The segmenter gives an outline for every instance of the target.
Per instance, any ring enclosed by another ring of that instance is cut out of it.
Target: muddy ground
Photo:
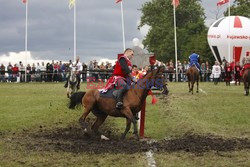
[[[200,135],[188,133],[178,138],[174,138],[157,141],[150,139],[148,140],[138,141],[134,139],[129,139],[128,137],[123,141],[119,140],[119,134],[113,129],[111,130],[107,127],[102,128],[102,132],[111,139],[108,141],[104,141],[86,134],[81,127],[76,124],[75,125],[71,125],[65,128],[61,127],[58,127],[54,129],[48,128],[46,126],[42,125],[36,128],[36,131],[23,130],[23,132],[16,134],[17,133],[9,134],[0,134],[3,139],[7,142],[13,144],[13,146],[20,147],[20,146],[31,151],[61,151],[75,153],[93,153],[97,154],[106,153],[132,153],[145,152],[151,150],[155,152],[171,152],[182,151],[189,152],[197,154],[201,154],[208,151],[225,152],[236,151],[241,150],[250,149],[250,140],[245,138],[245,139],[232,138],[230,139],[223,138],[210,135]],[[60,121],[56,124],[60,125]]]

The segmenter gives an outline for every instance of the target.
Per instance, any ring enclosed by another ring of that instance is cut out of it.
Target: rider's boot
[[[121,88],[123,89],[119,89],[118,92],[117,97],[117,101],[116,108],[119,109],[123,108],[123,96],[127,91],[127,89],[125,88]]]

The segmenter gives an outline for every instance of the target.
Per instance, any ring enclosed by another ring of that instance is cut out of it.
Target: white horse
[[[78,89],[77,88],[78,81],[77,80],[77,72],[75,68],[73,67],[70,72],[70,75],[68,81],[67,93],[67,97],[70,98],[73,93],[77,92]]]

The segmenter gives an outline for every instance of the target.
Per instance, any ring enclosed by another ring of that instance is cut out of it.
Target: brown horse
[[[195,83],[196,81],[197,85],[197,91],[195,92],[199,93],[199,73],[196,67],[194,66],[196,65],[192,65],[187,71],[186,73],[188,80],[189,92],[192,92],[193,95],[194,82]]]
[[[137,122],[134,116],[141,110],[143,104],[146,99],[148,92],[152,86],[158,87],[159,88],[162,83],[162,79],[164,67],[160,67],[148,73],[141,79],[132,87],[128,91],[124,96],[123,101],[124,107],[121,109],[116,109],[116,99],[110,98],[100,96],[100,92],[96,89],[92,89],[86,92],[79,92],[72,95],[69,108],[74,109],[76,105],[82,103],[84,108],[84,112],[79,121],[79,122],[84,129],[88,127],[88,125],[85,120],[88,114],[91,112],[96,116],[96,120],[91,128],[94,133],[99,136],[101,135],[98,130],[108,116],[119,117],[126,117],[126,128],[124,132],[121,137],[121,139],[124,139],[131,126],[131,123],[133,123],[134,130],[134,134],[137,139],[139,139],[137,126]]]
[[[247,97],[249,95],[249,91],[250,79],[250,69],[246,69],[243,74],[242,77],[244,82],[244,86],[245,94]]]

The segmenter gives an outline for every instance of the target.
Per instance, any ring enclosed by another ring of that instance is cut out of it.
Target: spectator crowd
[[[62,63],[62,61],[55,62],[53,61],[45,64],[44,62],[39,63],[27,64],[26,70],[21,60],[18,64],[12,64],[11,62],[5,67],[2,63],[0,66],[0,82],[25,82],[25,73],[27,77],[27,82],[62,82],[66,80],[68,76],[72,62],[71,60],[67,63]],[[87,63],[89,64],[82,63],[81,81],[87,81],[87,77],[91,77],[95,81],[100,80],[105,81],[109,78],[112,73],[114,67],[109,61],[100,63],[94,60]],[[165,66],[165,76],[169,82],[175,81],[176,77],[176,68],[178,71],[178,81],[183,82],[187,81],[186,72],[189,67],[189,61],[177,61],[177,68],[175,67],[175,63],[171,60],[165,63],[158,61],[157,60],[154,66]],[[220,69],[220,73],[219,77],[215,77],[217,81],[226,81],[236,79],[240,72],[241,68],[237,62],[236,64],[228,63],[224,58],[221,64],[218,62],[216,62],[212,65],[219,65]],[[212,70],[213,66],[208,63],[210,62],[206,61],[201,63],[200,80],[202,82],[209,82],[214,79],[214,75]],[[133,71],[135,73],[142,70],[134,66]],[[149,66],[145,67],[146,69],[151,68]]]

